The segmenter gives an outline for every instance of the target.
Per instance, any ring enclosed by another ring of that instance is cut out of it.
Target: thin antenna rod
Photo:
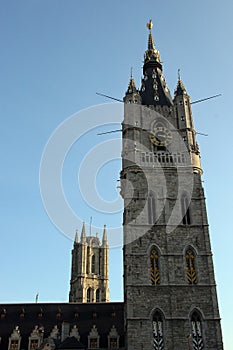
[[[96,92],[97,95],[111,99],[116,101],[121,102],[123,103],[124,101],[110,96],[100,93]]]
[[[202,99],[191,102],[191,104],[195,104],[198,103],[211,99],[221,96],[221,94],[217,94],[219,95],[216,95]]]
[[[197,132],[195,133],[203,136],[208,136],[208,134],[200,133],[201,132]]]
[[[35,299],[35,303],[38,303],[39,293],[37,293]]]
[[[216,95],[202,99],[191,102],[191,104],[195,104],[211,99],[222,96],[222,94],[218,94]],[[108,98],[109,99],[117,101],[123,103],[124,101],[110,96],[100,93],[96,92],[97,95]]]
[[[101,135],[113,133],[117,132],[121,132],[122,130],[123,129],[119,129],[110,131],[106,132],[96,134],[99,135],[97,136]]]

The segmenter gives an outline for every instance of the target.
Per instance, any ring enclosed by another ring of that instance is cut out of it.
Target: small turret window
[[[94,338],[90,339],[90,348],[93,349],[97,349],[97,342],[98,342],[97,338]]]
[[[37,349],[39,346],[39,340],[37,339],[32,339],[30,343],[30,349]]]
[[[180,121],[183,121],[185,120],[185,117],[183,116],[182,115],[180,119],[182,120]]]
[[[19,341],[17,340],[11,340],[9,349],[11,350],[15,350],[18,349],[19,345]]]
[[[110,338],[109,343],[110,347],[109,345],[110,349],[118,349],[117,340],[117,338]]]
[[[159,101],[159,96],[157,95],[155,95],[154,98],[155,101]]]

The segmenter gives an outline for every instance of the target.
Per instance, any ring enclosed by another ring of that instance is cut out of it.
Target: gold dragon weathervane
[[[147,24],[147,28],[151,31],[153,26],[153,23],[151,19],[150,20]]]
[[[147,51],[145,53],[144,62],[152,60],[155,60],[159,62],[160,63],[162,63],[160,57],[159,51],[156,49],[154,41],[152,34],[152,30],[153,24],[152,20],[150,19],[146,26],[149,30],[148,47]]]

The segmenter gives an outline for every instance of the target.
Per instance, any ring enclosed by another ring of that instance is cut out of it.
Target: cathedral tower
[[[72,302],[109,302],[108,273],[108,259],[109,249],[107,239],[106,225],[104,228],[102,240],[102,244],[97,236],[87,236],[85,230],[85,225],[83,224],[80,243],[78,239],[78,231],[76,233],[73,250],[72,251],[72,265],[69,301]]]
[[[203,350],[222,350],[223,348],[212,257],[204,193],[201,177],[202,173],[199,148],[196,139],[190,98],[179,75],[174,97],[172,98],[164,76],[159,52],[156,48],[152,34],[152,21],[147,24],[149,31],[148,47],[145,53],[141,89],[137,89],[132,75],[124,100],[125,104],[124,119],[122,126],[122,136],[123,140],[122,153],[121,192],[124,202],[123,230],[124,234],[124,282],[126,345],[127,350],[166,350]]]

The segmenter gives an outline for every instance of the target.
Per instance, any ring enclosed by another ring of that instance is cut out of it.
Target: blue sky
[[[136,84],[140,84],[142,62],[147,43],[146,23],[151,17],[154,23],[153,34],[163,62],[165,76],[171,91],[176,87],[178,67],[192,100],[221,93],[223,97],[193,106],[193,112],[196,130],[208,134],[208,137],[198,137],[201,151],[204,173],[203,178],[206,197],[220,308],[225,346],[225,350],[232,350],[233,338],[231,329],[233,304],[232,293],[232,250],[233,240],[231,219],[232,175],[232,85],[233,27],[232,23],[233,3],[229,1],[215,2],[208,0],[165,2],[151,0],[101,1],[55,0],[1,0],[0,5],[0,90],[1,134],[1,252],[0,256],[1,276],[0,302],[21,302],[34,301],[38,291],[40,301],[67,301],[70,275],[70,251],[73,243],[53,225],[45,211],[40,195],[39,178],[40,163],[44,148],[53,131],[66,119],[80,110],[99,104],[110,102],[94,94],[98,91],[121,99],[126,90],[132,65]],[[79,162],[76,143],[69,153],[64,164],[63,187],[68,201],[73,210],[86,222],[92,216],[94,225],[120,225],[122,221],[121,213],[114,215],[101,215],[83,202],[77,187],[77,171]],[[117,195],[116,187],[121,163],[119,159],[104,167],[97,176],[98,191],[108,201],[114,200]],[[110,283],[112,300],[122,300],[122,281],[121,248],[111,249]],[[90,148],[99,140],[95,132],[81,142]],[[108,140],[106,135],[101,141]]]

